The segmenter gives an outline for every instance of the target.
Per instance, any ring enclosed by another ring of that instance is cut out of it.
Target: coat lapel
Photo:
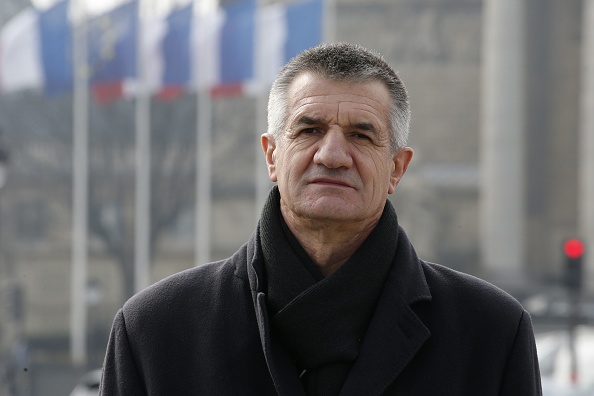
[[[275,344],[275,339],[270,336],[269,330],[268,317],[266,312],[265,293],[258,293],[256,300],[256,312],[261,341],[268,368],[279,396],[306,396],[301,384],[299,376],[294,365],[282,346]]]
[[[385,284],[373,317],[361,346],[359,354],[340,393],[341,396],[360,395],[380,395],[395,380],[414,357],[422,346],[430,336],[430,332],[411,307],[413,303],[431,300],[431,295],[418,259],[403,231],[399,229],[399,245],[392,267]]]
[[[259,246],[259,226],[257,233],[252,238],[248,247],[248,255],[247,270],[262,347],[266,362],[276,390],[279,396],[305,396],[298,373],[295,366],[283,347],[277,344],[275,338],[271,337],[266,304],[266,299],[265,295],[262,291],[260,274],[263,272],[263,259],[261,255],[261,249]]]

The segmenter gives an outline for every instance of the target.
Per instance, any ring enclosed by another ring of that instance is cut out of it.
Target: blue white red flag
[[[221,3],[221,7],[223,11],[223,22],[220,33],[219,64],[220,68],[218,80],[212,90],[215,95],[222,94],[242,94],[242,86],[255,78],[254,68],[255,33],[256,23],[256,0],[228,0]]]
[[[257,76],[248,87],[248,94],[260,94],[267,91],[282,66],[301,51],[321,43],[323,38],[324,0],[303,0],[287,4],[273,4],[262,7],[259,11],[258,18],[258,38],[257,53],[255,61],[257,72]]]
[[[192,4],[172,11],[166,19],[166,24],[167,28],[161,44],[163,61],[163,67],[161,83],[162,86],[159,93],[160,99],[170,100],[175,98],[181,94],[189,87],[192,76],[192,52],[191,54],[192,36],[193,10]]]
[[[5,25],[0,33],[0,92],[10,92],[27,89],[42,89],[49,94],[61,93],[72,89],[72,66],[71,49],[72,41],[71,30],[67,10],[67,1],[62,1],[46,10],[40,11],[30,7],[18,14]]]

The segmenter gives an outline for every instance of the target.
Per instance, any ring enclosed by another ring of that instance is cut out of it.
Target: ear
[[[393,156],[393,169],[392,173],[390,177],[390,181],[388,190],[388,194],[392,194],[395,190],[401,179],[405,173],[411,160],[413,156],[413,152],[412,148],[408,147],[404,147],[397,150]]]
[[[273,135],[269,133],[265,133],[261,135],[261,142],[265,157],[268,169],[269,179],[273,182],[277,182],[276,169],[276,157],[275,153],[276,147],[276,143]]]

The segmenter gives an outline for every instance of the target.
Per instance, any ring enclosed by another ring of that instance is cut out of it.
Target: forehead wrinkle
[[[295,84],[291,87],[292,111],[293,116],[287,130],[293,130],[300,125],[304,115],[317,121],[321,124],[331,124],[333,117],[339,125],[341,118],[348,121],[345,125],[367,131],[379,137],[381,128],[385,122],[388,126],[388,120],[385,121],[383,112],[386,108],[386,103],[374,97],[373,93],[379,93],[377,89],[366,84],[338,84],[344,87],[367,86],[366,91],[370,94],[354,94],[340,90],[336,92],[315,92],[318,87],[316,84],[299,88],[299,84]],[[352,118],[360,118],[350,112],[354,111],[365,115],[363,120],[351,122]],[[343,114],[340,113],[347,106]],[[329,115],[335,112],[334,116]],[[335,110],[331,108],[336,106]]]
[[[301,126],[306,125],[310,126],[312,125],[329,123],[329,121],[322,111],[315,109],[312,111],[308,111],[307,107],[313,104],[310,104],[307,103],[302,105],[295,109],[288,125],[288,130],[292,130]]]
[[[319,108],[319,106],[332,106],[333,104],[322,102],[312,102],[308,100],[304,103],[301,103],[292,110],[290,120],[288,127],[289,129],[293,129],[297,126],[302,125],[312,125],[318,123],[329,123],[324,111]],[[315,106],[311,111],[307,108]]]
[[[384,107],[385,103],[365,95],[359,95],[341,92],[326,94],[317,94],[307,95],[309,94],[298,91],[293,94],[294,98],[293,106],[297,105],[296,110],[305,105],[318,103],[325,104],[330,104],[333,102],[338,104],[343,103],[353,103],[360,104],[374,108],[375,107]],[[334,97],[333,96],[343,97],[341,99],[334,101],[333,100],[327,101],[326,99]],[[301,102],[305,102],[306,103],[298,104]]]
[[[316,114],[308,117],[319,121],[323,121],[327,118],[324,116],[319,116],[320,113],[325,113],[323,108],[327,108],[336,106],[336,112],[335,117],[338,119],[343,109],[348,116],[348,112],[361,112],[370,114],[372,118],[380,119],[380,111],[376,108],[369,104],[353,101],[342,100],[334,103],[322,102],[313,102],[308,100],[305,104],[304,102],[294,109],[293,113],[296,115],[292,120],[298,120],[302,118],[304,114]],[[314,107],[313,110],[306,109],[309,107]],[[348,105],[355,105],[352,107],[348,107]],[[343,106],[347,106],[346,110]]]

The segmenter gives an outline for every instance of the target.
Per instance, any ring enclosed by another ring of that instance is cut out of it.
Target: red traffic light
[[[578,239],[570,239],[565,242],[564,247],[564,252],[565,256],[572,259],[576,259],[581,257],[584,253],[585,248],[583,242]]]

